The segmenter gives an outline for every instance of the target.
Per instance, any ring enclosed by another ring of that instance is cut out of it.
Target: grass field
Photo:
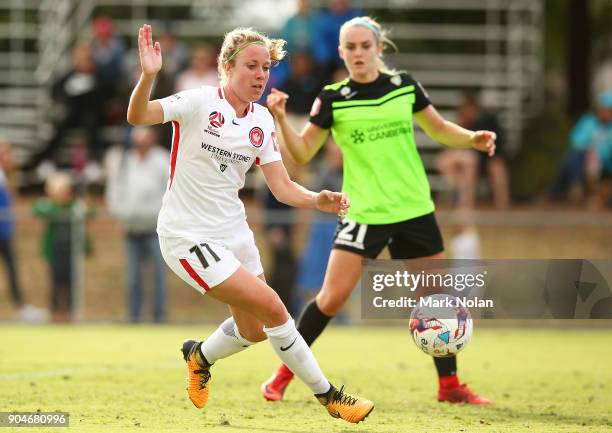
[[[403,328],[331,327],[313,347],[324,371],[335,384],[346,384],[349,391],[367,396],[375,402],[377,408],[363,424],[352,425],[330,418],[312,397],[306,387],[296,381],[289,388],[286,402],[266,403],[259,394],[259,385],[277,365],[277,358],[266,342],[214,365],[210,402],[204,411],[193,408],[186,395],[185,386],[186,369],[178,351],[183,338],[206,336],[213,328],[189,326],[33,326],[2,325],[0,331],[0,411],[70,411],[70,431],[83,432],[395,432],[612,432],[612,329],[575,329],[477,328],[472,341],[460,358],[460,377],[496,403],[489,407],[474,407],[436,403],[434,370],[431,360],[417,349]],[[27,430],[58,432],[61,428]]]

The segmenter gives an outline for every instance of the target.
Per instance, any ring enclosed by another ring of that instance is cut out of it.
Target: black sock
[[[437,370],[438,376],[449,376],[456,375],[457,369],[457,365],[456,356],[445,358],[440,358],[434,357],[434,362]]]
[[[316,299],[313,299],[304,309],[298,321],[297,328],[298,332],[301,334],[308,346],[310,346],[323,331],[331,319],[332,317],[326,315],[321,312],[316,303]]]
[[[315,396],[319,402],[323,405],[326,405],[329,401],[329,400],[332,395],[333,391],[335,391],[336,390],[334,386],[330,383],[330,388],[324,393],[319,394],[315,394]]]

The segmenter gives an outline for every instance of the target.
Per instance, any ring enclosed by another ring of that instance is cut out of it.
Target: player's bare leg
[[[258,326],[259,321],[263,326],[263,331],[277,354],[313,392],[320,403],[325,406],[330,415],[354,423],[361,422],[375,408],[371,401],[347,394],[343,388],[337,389],[325,378],[309,348],[295,327],[294,323],[276,292],[263,281],[250,273],[242,265],[234,274],[217,286],[210,289],[207,294],[231,306],[238,317],[233,323],[241,322],[243,329]],[[197,363],[189,373],[194,377],[204,370],[207,364],[209,369],[214,360],[206,358],[206,349],[202,348],[202,363]],[[209,374],[200,373],[198,380],[205,380],[204,389],[209,386]],[[250,328],[246,333],[253,331],[252,338],[261,337]],[[239,325],[235,325],[234,332],[239,332]],[[196,362],[200,354],[196,354]],[[199,383],[194,378],[195,385]]]

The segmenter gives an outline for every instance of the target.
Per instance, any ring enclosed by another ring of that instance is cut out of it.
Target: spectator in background
[[[295,285],[295,276],[297,272],[297,260],[293,248],[295,217],[295,212],[293,208],[277,200],[267,187],[262,191],[265,214],[265,221],[266,239],[270,249],[269,270],[265,271],[269,275],[268,282],[275,290],[291,315],[294,313]]]
[[[200,44],[194,48],[191,57],[189,68],[178,75],[175,87],[175,92],[198,88],[204,85],[215,86],[219,85],[218,76],[215,61],[215,52],[213,47],[207,44]]]
[[[287,101],[287,111],[294,114],[305,115],[309,113],[310,109],[322,86],[322,82],[318,80],[313,71],[314,66],[312,56],[306,51],[297,52],[291,56],[290,67],[290,74],[279,89],[292,96]]]
[[[478,176],[478,155],[470,149],[444,149],[438,155],[436,161],[438,170],[442,175],[447,183],[457,189],[457,206],[462,209],[474,209],[476,198],[476,191]]]
[[[494,204],[497,209],[507,209],[510,205],[509,181],[505,153],[505,143],[503,131],[495,114],[485,110],[472,93],[466,92],[463,100],[458,107],[458,125],[470,130],[487,130],[497,133],[495,156],[490,157],[483,153],[470,149],[446,149],[440,155],[438,161],[438,168],[451,185],[457,186],[459,190],[459,206],[464,209],[473,209],[476,199],[479,173],[486,171],[491,188]]]
[[[162,68],[158,74],[152,93],[153,98],[157,99],[175,93],[176,84],[178,76],[188,67],[190,55],[189,50],[181,41],[177,40],[171,23],[166,23],[163,27],[160,37],[160,44],[163,48],[164,52],[164,60]],[[161,125],[159,128],[159,141],[165,149],[171,149],[173,131],[171,125]],[[140,68],[136,66],[133,76],[133,82],[130,83],[130,89],[126,91],[128,95],[140,76]],[[125,139],[129,142],[129,131]]]
[[[189,51],[185,44],[178,40],[177,39],[171,23],[166,23],[159,38],[160,44],[163,48],[164,52],[164,61],[162,71],[173,83],[178,76],[188,65],[190,56]]]
[[[122,39],[115,34],[115,25],[112,19],[106,16],[99,16],[93,21],[92,25],[93,39],[91,43],[92,52],[100,85],[103,90],[100,94],[100,100],[97,102],[103,106],[102,113],[105,118],[105,123],[110,124],[117,124],[123,121],[124,110],[119,97],[119,87],[123,81],[125,75],[124,71],[125,45]]]
[[[300,261],[297,279],[297,285],[305,302],[309,301],[322,287],[326,269],[333,244],[333,240],[336,229],[337,219],[317,214],[311,224],[307,242]],[[326,143],[324,157],[315,170],[316,176],[312,188],[328,189],[336,191],[342,189],[342,153],[336,143],[331,140]],[[298,312],[303,309],[303,304],[297,308]]]
[[[330,4],[329,9],[322,12],[317,22],[317,28],[314,34],[314,42],[312,47],[315,60],[324,72],[323,81],[327,81],[335,69],[344,67],[344,62],[340,59],[338,51],[338,43],[341,26],[347,21],[358,16],[362,15],[361,11],[352,7],[351,9],[349,0],[332,0]]]
[[[594,195],[594,205],[598,206],[603,203],[597,203],[600,199],[604,200],[604,205],[607,198],[607,180],[612,174],[612,89],[601,93],[597,101],[597,109],[593,112],[585,113],[578,121],[571,132],[570,139],[571,146],[569,154],[564,161],[552,192],[553,198],[558,199],[562,197],[569,188],[570,194],[575,200],[582,196],[585,181],[589,192]]]
[[[107,201],[110,212],[120,220],[124,228],[127,254],[126,266],[128,277],[129,321],[135,323],[140,321],[143,294],[143,271],[147,262],[151,262],[153,269],[152,281],[154,288],[153,319],[157,324],[165,321],[166,309],[166,285],[165,266],[160,252],[158,236],[156,232],[157,218],[167,185],[170,155],[168,151],[157,145],[155,131],[149,127],[134,127],[131,133],[133,148],[124,152],[115,172],[109,174],[109,180],[107,184]]]
[[[172,30],[171,24],[166,24],[164,28],[163,32],[160,36],[160,43],[164,50],[164,63],[162,69],[157,77],[154,90],[155,95],[166,95],[174,93],[177,79],[180,73],[186,69],[189,63],[190,56],[189,49],[181,42],[177,40]],[[134,78],[134,83],[138,80],[138,75]],[[140,71],[134,71],[137,73]]]
[[[13,218],[11,210],[12,206],[11,194],[12,188],[9,178],[15,167],[15,163],[10,144],[0,139],[0,254],[5,264],[6,268],[7,284],[9,288],[12,301],[18,309],[19,315],[24,321],[33,322],[43,321],[44,317],[43,311],[31,305],[25,304],[24,299],[18,277],[16,261],[13,245],[13,237],[14,233]]]
[[[319,13],[311,8],[310,0],[297,0],[297,13],[288,19],[279,32],[279,36],[286,41],[286,51],[290,53],[305,51],[311,51],[313,46],[313,40],[316,34],[318,27],[318,23]]]
[[[97,76],[91,48],[88,44],[79,42],[72,48],[72,68],[52,85],[51,96],[53,104],[51,111],[55,130],[47,146],[40,152],[34,155],[23,169],[32,169],[45,160],[53,158],[65,139],[68,132],[75,129],[79,130],[86,143],[86,147],[97,157],[102,157],[103,148],[98,135],[100,123],[100,102],[103,89]]]
[[[123,72],[123,66],[125,50],[125,46],[123,42],[115,33],[115,27],[112,19],[105,16],[99,16],[92,22],[93,38],[91,45],[93,56],[100,79],[105,83],[109,83],[113,84],[122,78]]]
[[[297,0],[297,13],[288,19],[278,33],[278,36],[287,42],[285,48],[288,53],[289,59],[293,58],[293,53],[304,52],[311,52],[318,25],[319,13],[311,8],[310,0]],[[271,73],[273,81],[269,87],[281,87],[290,74],[290,68],[288,62],[281,62]]]
[[[37,200],[32,207],[34,215],[44,220],[45,226],[42,241],[42,252],[49,265],[51,281],[51,313],[53,322],[68,322],[72,320],[73,308],[73,296],[76,288],[78,255],[89,252],[89,244],[85,232],[84,225],[87,212],[84,202],[75,197],[72,179],[69,175],[63,172],[56,172],[47,179],[45,186],[47,197]]]
[[[497,134],[495,154],[491,157],[481,152],[477,153],[479,164],[478,172],[482,173],[486,170],[491,188],[494,204],[497,209],[507,209],[510,205],[509,178],[506,160],[505,145],[505,136],[497,117],[495,114],[485,109],[478,101],[475,95],[469,92],[464,95],[464,100],[458,108],[459,124],[466,129],[477,130],[488,130]]]
[[[270,259],[269,283],[277,292],[290,313],[296,312],[295,277],[298,271],[298,260],[293,250],[295,212],[293,208],[277,201],[268,188],[263,191],[263,202],[266,212],[266,235],[271,252]],[[287,102],[287,109],[290,115],[298,115],[295,121],[301,124],[303,120],[302,116],[308,113],[313,102],[321,88],[321,84],[312,73],[313,68],[312,59],[309,52],[298,52],[291,56],[290,73],[282,86],[282,90],[292,95]],[[298,168],[294,166],[291,158],[285,158],[284,162],[293,178],[297,174]]]

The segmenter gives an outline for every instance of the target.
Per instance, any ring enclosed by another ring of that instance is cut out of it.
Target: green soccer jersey
[[[347,217],[362,224],[389,224],[407,220],[431,213],[435,209],[424,167],[416,147],[413,128],[413,114],[427,107],[431,103],[420,84],[407,74],[390,75],[382,73],[374,82],[363,84],[348,79],[325,87],[314,102],[309,121],[325,129],[330,129],[343,154],[343,167],[344,177],[342,190],[353,201]]]

